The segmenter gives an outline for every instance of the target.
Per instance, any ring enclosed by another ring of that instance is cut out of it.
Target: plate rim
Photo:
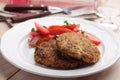
[[[73,75],[69,76],[62,76],[54,75],[40,74],[33,72],[29,70],[24,69],[23,67],[19,66],[14,63],[10,61],[8,61],[10,60],[6,58],[6,55],[5,57],[2,49],[1,50],[1,46],[0,44],[1,53],[2,51],[2,56],[9,62],[15,66],[25,71],[39,75],[52,77],[56,77],[59,78],[57,77],[61,78],[74,77],[81,77],[85,76],[92,74],[94,74],[106,69],[114,64],[114,63],[119,59],[120,53],[118,57],[117,55],[117,57],[112,63],[111,61],[111,65],[107,66],[103,69],[99,70],[95,72],[93,70],[93,73],[89,73],[85,75],[81,75],[81,76],[78,74],[79,75],[75,75],[71,76]],[[37,18],[35,19],[27,20],[27,21],[20,23],[14,26],[16,26],[30,21],[33,21],[39,19],[37,20],[42,19],[44,18]],[[89,23],[96,24],[93,22],[81,19],[78,20],[82,20],[86,22],[91,22]],[[105,29],[107,31],[113,34],[115,37],[116,35],[114,35],[114,33],[112,31]],[[4,36],[5,35],[3,35],[1,39],[1,44]],[[68,18],[69,20],[69,17],[59,17],[62,18]],[[54,18],[52,17],[44,17],[47,18]],[[117,36],[116,38],[117,43],[118,41]],[[77,18],[71,18],[74,19],[79,19]],[[14,29],[15,28],[11,28],[10,30]],[[8,30],[5,34],[10,31]],[[53,17],[56,18],[60,18],[58,17]],[[119,43],[119,45],[120,45],[120,44]],[[119,47],[119,49],[120,49],[120,48]]]

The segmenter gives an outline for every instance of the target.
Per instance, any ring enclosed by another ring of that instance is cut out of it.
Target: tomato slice
[[[41,25],[35,22],[36,23],[34,23],[36,28],[39,32],[40,34],[45,35],[49,34],[49,30],[44,27]]]
[[[40,36],[34,36],[34,38],[33,36],[29,42],[29,46],[32,47],[36,47],[38,45],[36,44],[37,42],[40,38]]]
[[[96,44],[94,45],[99,45],[101,42],[99,39],[94,36],[90,34],[85,32],[84,35],[88,37],[92,43]],[[77,33],[81,35],[82,35],[82,31],[78,31]]]
[[[80,26],[81,25],[69,25],[71,26],[67,26],[65,27],[73,31],[78,31]]]
[[[48,41],[54,38],[55,35],[47,35],[46,37],[42,38],[37,41],[37,46],[39,46],[42,42],[47,41]]]
[[[92,42],[97,45],[99,45],[101,42],[99,39],[92,35],[87,33],[85,33],[86,37],[87,35],[88,37],[91,41]]]
[[[48,30],[53,29],[54,29],[58,28],[56,29],[61,28],[65,28],[69,29],[73,31],[78,31],[78,30],[80,26],[81,25],[72,25],[68,26],[64,25],[51,25],[53,26],[49,26]]]
[[[51,35],[61,34],[64,33],[69,32],[73,32],[69,29],[65,28],[52,28],[54,29],[49,29]]]
[[[37,44],[38,47],[43,41],[42,39],[41,39],[39,39],[36,44]]]
[[[30,34],[32,37],[39,36],[41,34],[39,32],[35,31],[31,31]]]
[[[54,38],[56,36],[54,35],[49,35],[43,38],[45,40],[43,41],[48,41]]]
[[[61,28],[66,28],[66,26],[62,25],[53,25],[49,26],[48,30],[52,29]]]

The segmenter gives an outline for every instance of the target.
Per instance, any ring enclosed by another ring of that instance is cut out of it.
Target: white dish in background
[[[105,29],[99,25],[93,22],[88,21],[79,19],[77,18],[56,17],[55,17],[44,17],[46,18],[41,18],[29,20],[16,25],[11,29],[6,32],[3,36],[1,40],[1,48],[2,54],[6,60],[7,60],[12,64],[19,68],[28,72],[40,75],[54,77],[66,78],[67,77],[80,77],[88,75],[95,73],[96,73],[105,69],[106,69],[116,62],[119,58],[120,53],[119,55],[120,50],[119,49],[119,45],[118,41],[115,36],[113,32]],[[68,20],[71,24],[72,23],[80,24],[80,28],[85,31],[95,36],[101,40],[101,44],[98,47],[101,53],[101,57],[99,61],[95,64],[87,67],[80,68],[69,70],[60,70],[47,68],[40,65],[37,65],[35,61],[34,60],[34,49],[29,48],[28,43],[28,39],[30,39],[29,35],[28,35],[31,30],[34,26],[34,22],[36,22],[46,26],[58,24],[64,24],[64,20]]]

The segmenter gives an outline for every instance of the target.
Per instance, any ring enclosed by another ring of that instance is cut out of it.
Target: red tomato
[[[80,26],[81,25],[72,25],[68,26],[64,25],[51,25],[53,26],[49,26],[48,30],[53,29],[54,29],[58,28],[56,29],[61,28],[65,28],[69,29],[73,31],[78,31],[78,30]]]
[[[39,46],[43,41],[43,39],[39,39],[37,42],[37,46]]]
[[[66,26],[62,25],[52,25],[50,26],[49,26],[48,30],[58,28],[66,28]]]
[[[30,34],[32,37],[39,36],[41,34],[39,32],[35,31],[31,31]]]
[[[78,30],[80,26],[81,25],[69,25],[71,26],[67,26],[65,27],[73,31],[78,31]]]
[[[98,39],[94,36],[90,34],[86,33],[85,32],[86,37],[87,35],[88,37],[91,41],[92,42],[97,45],[99,45],[101,43],[99,39]]]
[[[65,28],[54,28],[49,30],[51,35],[61,34],[67,32],[73,32],[69,29]]]
[[[37,43],[36,45],[37,42],[40,38],[40,36],[34,36],[36,37],[32,37],[29,43],[30,47],[36,47]]]
[[[84,35],[88,37],[92,43],[97,44],[95,45],[99,45],[101,42],[99,39],[94,36],[90,34],[85,32]],[[82,32],[80,31],[76,32],[81,35],[82,35]]]
[[[45,42],[46,41],[50,41],[49,40],[54,38],[54,35],[49,35],[43,38]]]
[[[54,38],[54,35],[47,35],[46,37],[42,38],[37,41],[37,45],[39,45],[43,42],[45,41],[49,41],[49,40]]]
[[[35,26],[40,33],[40,34],[45,35],[49,34],[49,30],[45,28],[41,25],[35,22],[35,24],[34,22]]]

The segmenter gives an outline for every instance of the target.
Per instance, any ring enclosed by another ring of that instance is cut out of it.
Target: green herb
[[[33,29],[32,27],[31,31],[35,31],[34,27]]]
[[[67,25],[65,26],[70,26],[70,23],[66,20],[63,22]]]

